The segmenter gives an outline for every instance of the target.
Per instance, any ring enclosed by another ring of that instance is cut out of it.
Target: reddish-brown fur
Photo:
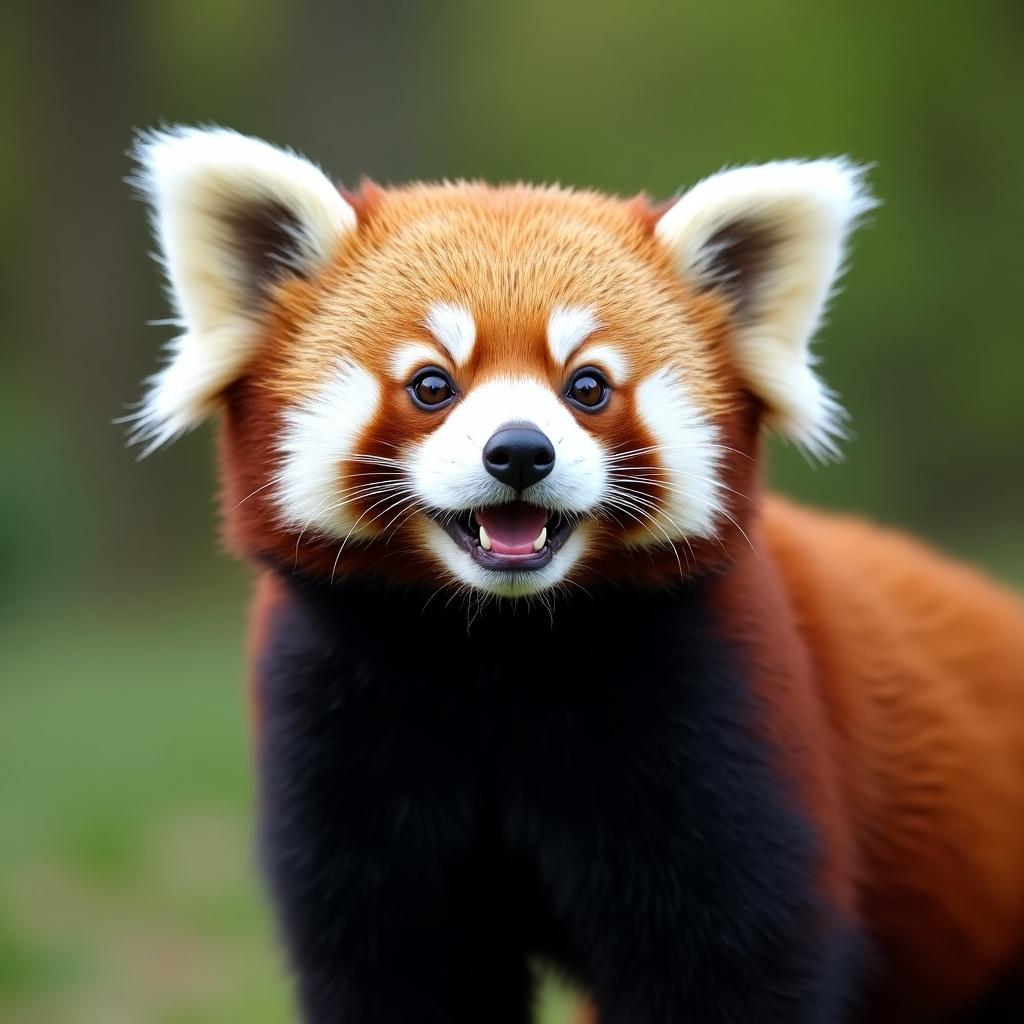
[[[826,840],[825,887],[837,907],[851,909],[864,924],[878,975],[859,1020],[880,1024],[938,1021],[978,1000],[996,981],[1024,970],[1024,606],[1017,596],[904,536],[852,519],[825,516],[771,497],[751,538],[767,558],[748,553],[742,594],[726,585],[718,600],[738,613],[737,626],[755,647],[765,728],[821,825]],[[593,1009],[586,1008],[579,1024],[597,1024]],[[751,589],[760,615],[750,620]]]
[[[276,461],[272,442],[284,408],[315,390],[335,357],[351,354],[384,381],[393,344],[423,336],[422,315],[428,303],[452,299],[472,306],[480,341],[459,380],[466,390],[510,367],[562,387],[543,340],[552,305],[599,305],[603,333],[627,354],[635,370],[609,415],[586,423],[608,445],[649,441],[632,406],[633,384],[668,362],[683,369],[698,404],[735,452],[723,466],[733,519],[716,539],[680,548],[687,571],[739,566],[715,597],[753,650],[764,731],[825,837],[820,882],[836,908],[862,920],[882,969],[865,1021],[925,1022],[976,997],[1002,973],[1024,964],[1024,608],[1018,598],[908,539],[850,520],[823,516],[775,499],[759,500],[758,402],[743,389],[729,358],[729,308],[722,298],[689,293],[651,233],[652,219],[635,202],[550,190],[459,185],[386,191],[372,187],[356,202],[362,224],[321,279],[281,286],[262,355],[230,392],[222,441],[228,537],[236,549],[321,573],[369,573],[405,584],[437,571],[427,555],[400,534],[352,547],[335,567],[338,543],[281,529],[265,485]],[[608,521],[599,527],[582,582],[608,577],[656,586],[679,578],[676,554],[661,548],[639,556],[621,545],[632,524]],[[403,388],[391,387],[360,449],[390,455],[382,441],[400,443],[436,426],[410,407]],[[269,579],[260,586],[254,631],[275,598]]]
[[[845,817],[856,842],[860,866],[856,879],[860,909],[887,968],[876,998],[898,1020],[927,1020],[942,1007],[956,1006],[1024,957],[1024,609],[1019,599],[965,568],[945,560],[911,540],[852,520],[827,517],[775,500],[766,506],[765,531],[769,549],[784,575],[795,621],[815,664],[816,686],[829,727],[821,736],[839,778]]]

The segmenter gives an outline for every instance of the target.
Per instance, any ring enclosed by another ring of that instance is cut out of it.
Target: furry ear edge
[[[223,390],[241,375],[261,337],[263,304],[268,287],[285,275],[313,276],[328,263],[338,244],[356,225],[356,213],[317,165],[290,151],[224,128],[173,127],[139,134],[131,153],[138,169],[128,180],[150,207],[151,221],[176,321],[184,332],[169,343],[167,364],[149,380],[138,409],[126,419],[133,425],[129,443],[143,444],[143,456],[195,427],[215,411]]]
[[[766,425],[817,458],[838,457],[846,415],[836,397],[814,370],[816,362],[810,345],[836,281],[841,274],[849,235],[863,215],[877,205],[864,183],[866,170],[842,158],[810,161],[784,161],[728,169],[706,178],[680,197],[657,221],[655,235],[670,249],[681,277],[697,290],[718,290],[731,302],[735,325],[733,356],[750,389],[766,403]]]

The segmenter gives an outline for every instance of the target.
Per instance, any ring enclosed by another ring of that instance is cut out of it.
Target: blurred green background
[[[1021,234],[1024,229],[1024,6],[1017,0],[905,2],[576,0],[291,3],[280,0],[5,3],[0,28],[0,217],[0,454],[0,1019],[21,1024],[280,1022],[289,1019],[289,997],[250,852],[252,793],[242,685],[246,573],[218,552],[208,430],[138,465],[112,422],[152,370],[168,330],[143,324],[166,315],[142,209],[123,184],[132,129],[164,122],[220,122],[302,150],[350,184],[364,172],[383,182],[447,176],[548,180],[665,196],[722,165],[784,156],[846,153],[877,165],[871,180],[885,204],[858,237],[844,293],[836,300],[821,348],[827,378],[846,398],[856,430],[843,465],[814,470],[783,447],[772,452],[777,485],[818,504],[856,508],[924,534],[1011,582],[1024,582],[1024,437]],[[561,1020],[558,995],[548,995],[543,1020]]]

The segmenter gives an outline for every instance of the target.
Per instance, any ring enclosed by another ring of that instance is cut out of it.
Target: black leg
[[[309,1024],[397,1024],[412,1021],[428,1024],[477,1024],[484,1020],[498,1024],[528,1024],[533,991],[524,956],[504,957],[500,951],[482,949],[471,941],[471,934],[452,919],[431,926],[429,933],[417,936],[409,916],[402,918],[391,937],[373,934],[374,923],[370,923],[359,950],[359,938],[338,927],[329,939],[310,944],[311,935],[299,936],[293,930],[291,948],[303,1020]],[[281,907],[284,917],[289,917],[289,908]]]
[[[592,995],[600,1024],[673,1024],[692,1020],[701,1024],[837,1024],[851,1020],[852,1002],[861,962],[860,947],[847,931],[820,931],[801,913],[791,916],[783,907],[778,918],[757,920],[757,913],[703,899],[698,905],[679,895],[689,887],[680,876],[665,876],[649,889],[641,882],[630,892],[610,893],[607,888],[578,890],[557,930],[566,940],[558,958]],[[603,867],[591,861],[596,876]],[[625,870],[637,871],[639,859]]]
[[[304,766],[288,783],[281,765],[269,765],[264,824],[264,859],[296,981],[304,1020],[310,1024],[477,1024],[481,1021],[527,1024],[532,990],[521,933],[496,894],[488,891],[467,832],[459,827],[459,801],[440,802],[431,789],[429,818],[412,809],[417,797],[410,793],[398,800],[383,800],[378,789],[371,806],[345,785],[334,784],[324,807],[312,806],[325,797],[307,748],[305,756],[292,756],[292,767]]]
[[[260,665],[262,717],[260,742],[263,857],[306,1024],[527,1024],[532,993],[522,930],[515,913],[516,899],[493,877],[493,846],[482,823],[478,742],[453,711],[472,697],[453,684],[389,676],[341,648],[302,605],[280,610]]]
[[[978,1006],[954,1019],[950,1024],[1018,1024],[1024,1020],[1024,969],[995,988]]]
[[[542,951],[593,994],[601,1024],[837,1024],[846,1020],[860,960],[855,925],[832,913],[818,887],[821,867],[816,826],[780,772],[752,721],[747,680],[729,648],[713,644],[714,633],[694,611],[686,629],[650,626],[654,635],[680,638],[662,659],[646,648],[640,672],[631,645],[603,653],[608,678],[568,673],[518,720],[510,715],[502,731],[501,800],[509,842],[525,862],[537,866],[546,950]]]
[[[699,1021],[703,1024],[739,1024],[753,1020],[763,1024],[840,1024],[851,1020],[848,998],[852,964],[847,960],[848,944],[839,939],[804,947],[798,954],[784,948],[736,951],[720,948],[709,963],[706,957],[697,971],[685,965],[646,962],[629,977],[609,975],[595,982],[599,1024],[669,1024],[676,1021]],[[831,978],[823,984],[821,967]],[[764,965],[775,964],[774,970],[763,971]],[[803,960],[799,967],[792,961]],[[751,962],[760,962],[752,970]]]

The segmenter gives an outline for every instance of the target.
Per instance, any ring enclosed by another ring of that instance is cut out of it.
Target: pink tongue
[[[476,517],[491,539],[493,552],[500,554],[529,554],[533,552],[533,543],[546,523],[547,515],[546,509],[520,502],[506,504],[476,510]]]

